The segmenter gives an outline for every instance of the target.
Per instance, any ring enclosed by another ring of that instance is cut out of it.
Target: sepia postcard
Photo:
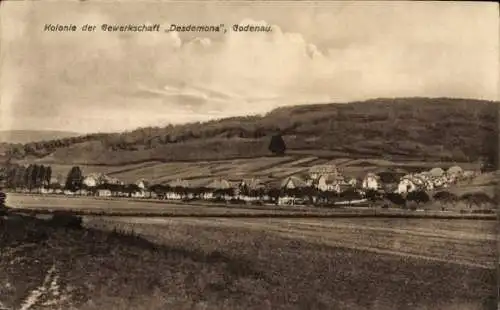
[[[62,0],[58,1],[1,1],[0,6],[0,310],[171,310],[267,310],[487,310],[499,307],[500,265],[497,212],[499,199],[500,7],[494,2],[436,1],[172,1]]]

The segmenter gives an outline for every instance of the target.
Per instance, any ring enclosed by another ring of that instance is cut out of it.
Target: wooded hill
[[[286,143],[287,153],[330,157],[341,156],[367,158],[372,157],[388,157],[394,160],[459,161],[476,161],[482,158],[496,162],[498,150],[498,102],[463,99],[437,98],[399,98],[395,99],[379,99],[343,104],[304,105],[278,108],[263,116],[234,117],[213,121],[172,126],[143,128],[119,134],[97,134],[33,143],[9,145],[8,152],[13,159],[25,159],[48,163],[89,164],[115,165],[153,160],[168,161],[193,161],[265,156],[271,156],[268,146],[272,135],[281,133]]]

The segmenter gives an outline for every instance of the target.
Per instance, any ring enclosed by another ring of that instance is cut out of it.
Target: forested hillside
[[[263,116],[253,116],[230,118],[202,123],[194,123],[174,126],[142,128],[119,134],[96,134],[34,143],[11,145],[8,152],[13,159],[37,159],[41,162],[52,163],[119,164],[152,160],[170,161],[179,160],[204,160],[264,156],[271,155],[268,149],[269,142],[273,134],[281,133],[286,143],[287,153],[312,154],[320,156],[385,157],[401,159],[475,161],[483,157],[491,162],[496,160],[498,151],[498,102],[461,99],[435,98],[401,98],[397,99],[379,99],[343,104],[308,105],[278,108]]]
[[[75,132],[58,131],[46,130],[8,130],[4,131],[0,131],[0,143],[26,143],[38,141],[57,139],[62,139],[75,136],[82,135]]]

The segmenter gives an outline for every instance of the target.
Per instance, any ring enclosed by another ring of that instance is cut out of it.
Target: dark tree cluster
[[[20,188],[27,189],[31,190],[35,188],[45,187],[49,187],[52,176],[52,168],[48,166],[33,164],[26,167],[21,165],[13,164],[15,165],[8,165],[4,170],[4,183],[6,188]]]
[[[84,177],[81,170],[78,166],[73,166],[75,167],[72,167],[67,176],[64,188],[71,191],[76,191],[82,189],[83,181]]]
[[[286,145],[281,135],[275,135],[271,137],[271,138],[269,146],[269,150],[274,154],[279,156],[283,156],[285,153],[286,149]]]

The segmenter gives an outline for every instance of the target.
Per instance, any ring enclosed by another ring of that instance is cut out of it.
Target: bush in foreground
[[[68,212],[56,212],[53,216],[49,223],[50,225],[58,227],[62,227],[74,229],[81,229],[82,227],[82,218],[78,216],[76,216]]]

